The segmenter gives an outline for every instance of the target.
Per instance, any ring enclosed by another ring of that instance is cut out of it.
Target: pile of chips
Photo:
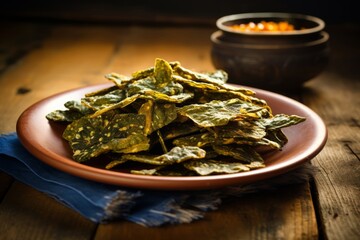
[[[234,173],[265,167],[265,163],[260,153],[266,151],[275,151],[281,149],[287,142],[287,138],[280,129],[303,122],[305,118],[294,115],[279,114],[273,115],[271,109],[263,99],[257,98],[252,90],[226,85],[227,73],[220,70],[209,73],[194,72],[181,66],[180,62],[170,62],[157,58],[153,67],[135,72],[129,77],[114,73],[104,76],[114,84],[107,88],[86,94],[80,101],[70,100],[64,104],[67,110],[57,110],[49,113],[46,117],[49,121],[63,122],[67,124],[62,136],[71,146],[74,160],[82,163],[95,159],[101,162],[106,169],[119,169],[136,174],[178,176],[189,176]]]

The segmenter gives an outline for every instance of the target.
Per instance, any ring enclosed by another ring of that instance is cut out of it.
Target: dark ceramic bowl
[[[319,75],[327,65],[329,57],[329,45],[328,47],[329,36],[324,30],[325,24],[323,20],[312,16],[288,13],[246,13],[226,16],[218,19],[216,23],[219,30],[213,33],[211,36],[212,45],[211,56],[213,64],[217,69],[221,69],[227,72],[229,76],[229,82],[244,85],[276,91],[291,90],[295,90],[302,86],[303,84]],[[241,32],[229,27],[235,24],[254,22],[257,23],[261,21],[271,21],[275,22],[286,21],[294,26],[296,30],[284,32]]]

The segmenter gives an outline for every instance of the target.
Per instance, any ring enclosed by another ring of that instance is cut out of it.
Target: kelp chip
[[[172,103],[178,103],[178,104],[182,103],[187,100],[193,98],[194,95],[191,93],[181,93],[176,95],[172,95],[170,96],[161,92],[149,89],[146,89],[139,92],[140,96],[140,98],[147,99],[151,99],[157,101],[167,102]]]
[[[161,130],[162,135],[164,139],[164,140],[168,140],[181,137],[182,136],[189,135],[197,132],[200,131],[201,128],[200,128],[190,121],[182,122],[177,122],[173,121],[172,123],[168,125],[163,127]]]
[[[267,118],[261,119],[262,124],[269,130],[274,130],[287,127],[293,125],[295,125],[306,120],[304,119],[306,118],[295,115],[278,114],[271,118]]]
[[[183,164],[187,169],[195,171],[198,174],[203,176],[215,174],[226,174],[250,171],[250,168],[245,164],[237,162],[232,162],[216,160],[199,160],[195,161],[190,161],[186,162]]]
[[[93,112],[93,110],[81,104],[81,102],[72,100],[65,103],[64,106],[68,109],[66,110],[56,110],[47,114],[46,117],[49,121],[50,120],[58,122],[71,122],[80,118],[88,114],[94,113]]]
[[[256,123],[256,120],[249,121],[247,120],[243,120],[241,121],[234,121],[229,123],[225,126],[219,127],[215,127],[214,130],[216,132],[217,136],[217,141],[220,142],[225,139],[231,139],[229,138],[238,139],[236,140],[242,139],[250,141],[258,141],[262,139],[262,138],[266,136],[266,129],[265,127],[261,125]]]
[[[120,102],[126,98],[126,94],[124,90],[117,89],[103,95],[85,97],[81,99],[82,104],[96,111],[101,109],[106,108]]]
[[[203,133],[198,133],[185,136],[174,139],[172,143],[177,146],[192,146],[203,147],[208,145],[216,141],[216,139],[214,135],[210,132],[201,132]]]
[[[152,115],[151,130],[150,132],[160,129],[174,121],[177,117],[177,109],[175,105],[176,104],[166,103],[155,103],[153,108]]]
[[[182,166],[173,167],[165,166],[159,166],[159,167],[147,169],[135,170],[133,170],[129,171],[133,174],[142,175],[164,176],[196,176],[199,174],[197,174],[193,171],[191,171],[187,169]]]
[[[203,158],[207,155],[206,154],[205,150],[195,146],[178,146],[174,147],[168,152],[164,154],[157,157],[156,160],[166,163],[178,163],[183,162],[190,159],[198,159]]]
[[[181,84],[174,82],[170,82],[165,85],[157,85],[156,83],[156,79],[153,77],[148,77],[146,78],[137,80],[137,81],[129,83],[126,88],[126,93],[127,91],[128,96],[139,93],[146,90],[151,90],[159,92],[170,96],[173,95],[181,94],[183,91],[183,87]]]
[[[264,161],[260,154],[255,151],[251,146],[243,145],[214,145],[212,146],[215,151],[216,152],[221,155],[228,156],[241,161],[243,162],[250,163],[255,162],[264,163]]]
[[[128,97],[116,103],[107,105],[103,108],[100,109],[91,115],[92,118],[100,115],[112,110],[116,109],[120,109],[125,107],[136,101],[139,97],[139,94],[135,94],[130,97]]]
[[[228,125],[229,121],[233,120],[242,115],[247,113],[247,109],[249,108],[249,103],[243,102],[242,100],[234,98],[229,100],[222,101],[216,100],[207,103],[201,104],[193,104],[187,105],[179,109],[179,114],[189,117],[193,121],[198,125],[202,127],[208,127],[221,126]],[[256,106],[256,111],[262,109],[257,107]],[[252,109],[253,112],[255,109]]]
[[[197,147],[191,146],[177,146],[173,148],[168,152],[164,154],[157,156],[150,155],[134,154],[123,155],[122,160],[136,161],[148,164],[157,165],[170,165],[183,162],[192,159],[198,159],[203,158],[207,155],[206,154],[205,150],[202,149]]]
[[[217,74],[213,75],[204,73],[199,73],[185,68],[179,65],[178,65],[174,67],[174,71],[179,75],[187,79],[198,81],[198,82],[202,82],[209,83],[221,86],[222,85],[227,81],[227,74]]]
[[[143,115],[133,114],[119,114],[114,111],[111,111],[93,118],[86,116],[69,124],[63,134],[64,139],[68,140],[70,145],[74,152],[73,156],[76,161],[83,162],[107,152],[111,151],[120,152],[124,151],[129,152],[129,151],[134,152],[147,150],[149,146],[148,139],[143,132],[145,122],[145,118]]]
[[[156,85],[165,86],[169,83],[171,82],[171,78],[173,70],[168,62],[162,59],[158,58],[155,61],[154,76],[156,80]]]
[[[47,119],[50,120],[58,122],[72,122],[84,116],[82,113],[76,111],[68,110],[55,110],[55,111],[48,113],[46,116]]]

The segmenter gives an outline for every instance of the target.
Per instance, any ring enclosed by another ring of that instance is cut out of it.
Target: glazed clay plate
[[[64,125],[57,123],[51,123],[44,117],[50,112],[59,109],[65,109],[63,105],[67,100],[80,100],[85,94],[101,88],[109,87],[108,83],[68,91],[47,98],[32,105],[22,113],[17,122],[17,133],[22,144],[36,157],[47,164],[60,170],[79,177],[99,182],[128,187],[151,189],[174,190],[194,190],[215,188],[258,181],[282,174],[291,170],[310,160],[320,152],[326,143],[327,133],[325,125],[319,116],[306,106],[287,97],[267,91],[251,88],[256,92],[256,96],[266,100],[275,113],[295,114],[306,117],[306,121],[294,126],[282,129],[290,141],[282,149],[263,156],[267,167],[246,172],[239,173],[207,176],[186,176],[182,177],[166,176],[154,176],[136,175],[124,172],[103,169],[95,165],[86,165],[75,162],[72,158],[72,152],[66,141],[62,137]]]

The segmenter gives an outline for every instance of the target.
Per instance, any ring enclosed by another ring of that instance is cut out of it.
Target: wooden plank
[[[206,214],[204,219],[196,221],[192,223],[172,226],[165,226],[158,228],[147,228],[127,222],[119,222],[99,226],[95,239],[113,239],[117,236],[121,236],[121,239],[155,239],[159,240],[166,239],[180,240],[185,239],[220,239],[224,240],[237,239],[318,239],[317,225],[310,194],[308,184],[299,184],[268,192],[245,195],[237,199],[227,200],[220,206],[221,210],[210,212]]]
[[[360,224],[358,220],[360,216],[360,205],[359,201],[360,191],[360,186],[359,181],[360,177],[359,170],[359,156],[354,155],[348,146],[346,142],[342,142],[342,140],[333,135],[333,139],[329,141],[327,146],[319,157],[315,159],[314,163],[320,170],[320,174],[317,174],[316,180],[317,192],[319,200],[320,211],[323,222],[323,227],[326,233],[328,239],[356,239],[360,237]],[[333,126],[329,128],[329,134],[336,135],[336,131],[345,134],[350,134],[357,129],[346,126]],[[359,136],[357,137],[357,144],[360,140]]]
[[[12,187],[0,205],[0,230],[1,234],[0,239],[86,239],[90,239],[97,225],[84,218],[79,214],[61,204],[47,196],[29,187],[17,182]]]
[[[360,192],[360,170],[359,162],[360,156],[359,152],[360,146],[360,125],[359,121],[360,117],[360,102],[359,95],[360,85],[357,65],[360,61],[360,48],[350,48],[347,46],[356,46],[360,39],[358,34],[350,35],[346,34],[346,27],[334,29],[334,32],[329,32],[332,37],[332,56],[330,64],[327,71],[316,79],[308,84],[308,92],[304,96],[304,102],[321,116],[327,125],[329,136],[327,144],[322,152],[315,158],[313,162],[315,166],[319,167],[320,172],[316,175],[315,182],[316,186],[319,210],[319,216],[323,223],[322,230],[326,239],[360,239],[360,204],[359,200]],[[354,33],[360,31],[359,27],[348,26]]]

